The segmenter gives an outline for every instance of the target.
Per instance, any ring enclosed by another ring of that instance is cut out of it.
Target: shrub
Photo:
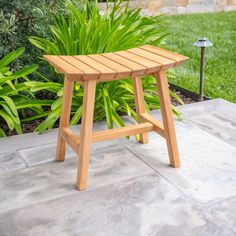
[[[40,104],[47,102],[45,101],[34,101],[35,97],[32,93],[29,88],[24,82],[29,80],[28,75],[35,71],[38,67],[38,65],[33,64],[15,72],[14,72],[9,68],[9,64],[19,57],[23,53],[25,49],[24,48],[20,48],[14,51],[13,51],[0,60],[0,116],[3,121],[5,121],[10,130],[14,130],[15,129],[18,134],[22,132],[21,129],[21,123],[19,113],[20,110],[21,115],[24,116],[24,109],[29,108],[33,110],[34,112],[38,113],[42,111]],[[4,130],[0,128],[0,136],[5,136]]]
[[[161,25],[161,17],[144,17],[140,16],[141,9],[136,9],[134,10],[128,9],[128,3],[125,4],[121,2],[108,6],[103,17],[99,12],[98,5],[96,1],[92,4],[87,1],[78,9],[72,4],[68,4],[68,9],[69,13],[68,17],[61,15],[57,16],[54,25],[50,26],[51,32],[51,37],[48,39],[32,36],[29,41],[48,54],[57,55],[79,55],[86,54],[110,52],[127,49],[145,44],[151,44],[155,45],[161,42],[161,39],[166,35],[162,26]]]
[[[99,13],[97,2],[92,3],[87,1],[78,8],[71,4],[68,5],[68,17],[60,15],[56,18],[55,23],[50,27],[51,31],[51,36],[47,39],[33,36],[29,38],[30,42],[43,51],[48,54],[59,55],[70,55],[91,54],[118,51],[146,44],[158,45],[166,34],[161,25],[161,17],[146,17],[140,16],[140,9],[132,10],[128,9],[128,3],[115,3],[111,7],[107,7],[104,16]],[[136,119],[136,115],[134,108],[133,88],[130,80],[123,80],[119,81],[114,81],[106,83],[98,83],[95,105],[95,120],[101,120],[106,117],[108,128],[112,128],[114,123],[119,126],[124,126],[124,122],[121,119],[118,113],[125,113]],[[145,93],[146,109],[159,109],[159,102],[156,91],[156,81],[151,77],[144,77],[143,82]],[[62,85],[55,83],[56,87],[54,91],[58,93],[58,98],[53,104],[51,108],[52,110],[45,121],[37,129],[41,132],[47,128],[51,128],[57,119],[59,118],[61,106]],[[81,117],[83,91],[77,83],[74,90],[71,124],[77,124]],[[52,90],[51,86],[45,86],[39,82],[27,83],[32,88],[31,91],[48,90]],[[174,113],[178,115],[180,114],[173,108]]]
[[[36,34],[43,37],[48,36],[49,32],[49,26],[52,22],[56,14],[64,12],[65,7],[64,6],[66,0],[40,0],[36,1],[30,0],[26,1],[12,0],[1,0],[0,3],[0,58],[25,44],[26,49],[24,54],[19,58],[15,60],[13,64],[15,69],[21,68],[25,64],[32,63],[41,63],[41,61],[37,58],[40,54],[32,45],[28,43],[28,36]],[[44,71],[48,68],[45,67],[40,67],[41,70]]]

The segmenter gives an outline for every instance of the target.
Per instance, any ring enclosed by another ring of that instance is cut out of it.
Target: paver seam
[[[203,126],[198,125],[198,123],[193,120],[191,120],[191,118],[196,117],[198,116],[191,116],[193,117],[185,118],[184,122],[185,120],[187,124],[190,125],[190,124],[194,127],[198,128],[205,132],[206,132],[211,135],[225,143],[235,148],[236,147],[232,144],[223,139],[218,135],[213,135],[215,134],[210,133],[208,128],[204,128]]]
[[[207,219],[207,220],[212,223],[215,223],[215,217],[219,223],[219,225],[222,224],[231,232],[234,233],[233,229],[216,217],[210,208],[211,206],[212,205],[218,202],[227,200],[228,198],[214,202],[208,201],[210,202],[204,203],[195,199],[193,196],[186,193],[181,189],[174,183],[161,174],[156,170],[149,164],[141,158],[134,152],[128,147],[126,146],[127,149],[133,153],[136,157],[142,161],[158,175],[164,179],[179,191],[183,194],[191,201],[194,203],[194,202],[199,205],[203,211],[203,215],[208,218]],[[221,225],[220,228],[222,228]]]
[[[224,225],[224,227],[228,229],[230,231],[236,235],[236,231],[224,221],[221,220],[217,214],[216,215],[213,208],[213,204],[214,206],[215,204],[227,201],[233,198],[236,198],[236,195],[223,199],[216,201],[213,202],[213,201],[207,203],[205,210],[206,214],[208,214],[214,221],[215,223],[215,219],[218,223],[218,225]]]
[[[126,148],[140,160],[144,163],[156,173],[156,174],[164,179],[176,188],[185,195],[191,200],[193,200],[197,202],[202,204],[202,203],[196,200],[190,195],[186,193],[175,184],[167,178],[161,174],[155,169],[147,162],[143,160],[143,159],[139,157],[137,153],[132,151],[133,150],[128,147],[128,146],[124,147]]]

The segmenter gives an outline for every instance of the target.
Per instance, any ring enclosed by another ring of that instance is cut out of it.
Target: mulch
[[[184,104],[188,104],[196,102],[197,101],[195,101],[191,98],[186,96],[179,91],[175,89],[171,90],[177,94],[175,95],[178,95],[184,103]],[[181,105],[180,103],[173,98],[171,96],[171,103],[175,106]]]
[[[33,132],[36,128],[43,120],[44,119],[38,119],[40,120],[36,120],[29,122],[31,123],[22,123],[21,125],[23,134],[24,133],[28,133]],[[194,103],[195,101],[193,100],[189,97],[187,97],[175,89],[172,90],[181,98],[185,105],[186,104]],[[9,129],[5,123],[0,120],[0,128],[2,128],[8,137],[9,136],[16,135],[16,133],[13,129],[13,131],[9,130]],[[171,97],[171,101],[174,106],[181,105],[179,102],[172,98]],[[55,125],[55,128],[58,127],[58,121]]]

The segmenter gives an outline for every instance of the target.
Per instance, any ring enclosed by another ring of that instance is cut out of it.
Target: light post
[[[207,39],[208,38],[203,37],[193,44],[193,45],[201,48],[201,56],[200,73],[200,83],[199,96],[199,100],[202,101],[204,100],[204,72],[205,56],[205,51],[206,47],[209,47],[213,45],[214,44]]]

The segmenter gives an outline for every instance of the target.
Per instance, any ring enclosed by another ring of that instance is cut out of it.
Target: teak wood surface
[[[168,82],[166,74],[166,70],[184,63],[188,58],[182,55],[150,45],[146,45],[140,47],[117,52],[92,55],[66,56],[60,56],[44,55],[45,59],[55,67],[56,71],[65,75],[64,84],[64,90],[58,137],[56,157],[56,161],[63,161],[65,157],[66,143],[69,144],[78,155],[77,174],[76,186],[80,190],[85,190],[87,187],[90,149],[90,145],[95,142],[99,142],[132,135],[139,134],[139,141],[142,143],[148,143],[148,132],[154,131],[166,139],[169,156],[170,165],[173,167],[180,167],[180,162],[171,105],[168,87]],[[94,106],[96,90],[96,83],[127,78],[132,78],[133,83],[135,104],[138,120],[136,125],[95,132],[92,131]],[[151,75],[156,78],[157,86],[157,90],[160,100],[160,104],[163,120],[163,124],[160,123],[145,111],[145,103],[141,77],[145,75]],[[69,127],[70,114],[74,83],[74,81],[80,82],[84,86],[83,111],[80,132],[80,136],[73,133]]]

